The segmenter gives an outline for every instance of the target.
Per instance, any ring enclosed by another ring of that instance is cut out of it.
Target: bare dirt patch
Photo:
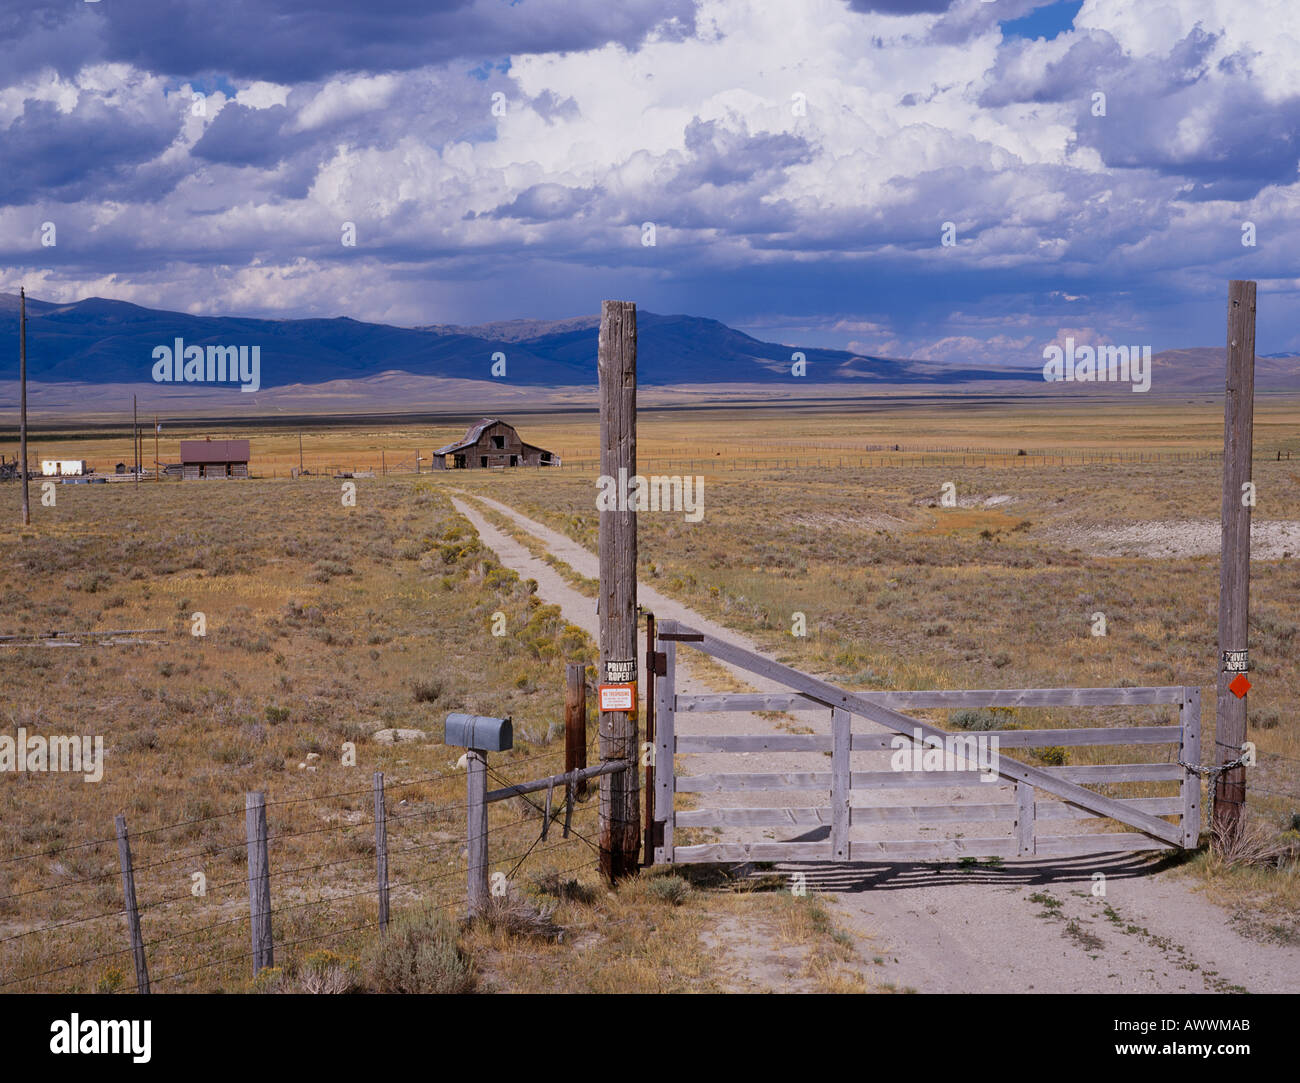
[[[781,939],[773,926],[755,928],[752,918],[728,915],[723,917],[714,927],[701,933],[701,940],[708,949],[725,959],[720,976],[727,992],[812,992],[815,987],[807,972],[809,952],[808,946]]]
[[[1183,558],[1218,554],[1221,546],[1221,526],[1217,520],[1153,520],[1118,526],[1082,527],[1059,532],[1059,537],[1065,544],[1101,555],[1124,556],[1147,558]],[[1252,523],[1251,558],[1261,560],[1273,560],[1300,556],[1300,520],[1277,520]]]

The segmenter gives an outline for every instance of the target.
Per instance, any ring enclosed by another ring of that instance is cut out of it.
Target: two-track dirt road
[[[872,984],[928,992],[1103,992],[1300,991],[1300,950],[1293,946],[1258,941],[1240,933],[1230,914],[1204,899],[1159,856],[1118,854],[1058,861],[1008,861],[999,867],[928,863],[778,866],[781,872],[805,871],[810,889],[826,893],[841,925],[855,936],[863,974]],[[520,543],[491,524],[465,498],[452,500],[503,564],[538,583],[538,596],[559,607],[567,620],[597,635],[596,604]],[[474,497],[540,541],[550,553],[584,576],[598,578],[598,558],[570,539],[489,498]],[[751,714],[679,713],[678,734],[775,733],[777,723]],[[638,599],[660,619],[675,619],[758,652],[757,645],[643,584]],[[690,651],[679,651],[679,692],[716,691],[690,670]],[[791,770],[781,754],[754,754],[745,762],[748,770]],[[692,756],[686,774],[722,769],[708,756]],[[755,691],[781,690],[752,674],[735,674]],[[752,806],[761,794],[709,795],[713,805],[730,796]],[[773,975],[768,973],[741,986],[773,987]],[[1105,896],[1093,894],[1097,872],[1105,875]],[[799,723],[824,730],[826,723],[800,715]],[[736,944],[735,960],[757,957]],[[744,930],[733,929],[727,936],[744,937]]]

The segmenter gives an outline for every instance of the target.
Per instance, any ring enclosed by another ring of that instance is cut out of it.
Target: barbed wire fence
[[[459,770],[390,781],[377,771],[370,787],[266,800],[263,794],[246,794],[245,807],[189,818],[128,834],[122,817],[117,835],[0,857],[0,992],[66,992],[242,990],[273,957],[281,966],[306,945],[358,947],[362,933],[369,944],[388,927],[390,903],[431,913],[467,910],[466,772]],[[571,804],[548,809],[527,796],[501,802],[492,823],[494,883],[511,885],[527,862],[559,875],[575,874],[598,865],[594,797],[580,803],[570,794]],[[563,768],[563,747],[502,764],[515,775],[524,767]],[[25,920],[21,912],[40,906],[44,920]],[[518,785],[493,765],[491,774],[507,786]],[[552,831],[552,823],[563,814],[565,825]]]

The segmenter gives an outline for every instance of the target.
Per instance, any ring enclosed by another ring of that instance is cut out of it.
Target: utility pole
[[[138,491],[140,464],[139,437],[138,424],[137,396],[133,394],[133,456],[135,461],[134,468],[134,473],[133,488]]]
[[[1256,305],[1256,282],[1232,280],[1229,289],[1221,524],[1220,602],[1218,627],[1221,663],[1217,678],[1215,764],[1229,763],[1240,758],[1247,728],[1248,613],[1250,564],[1250,527],[1254,493],[1252,480],[1253,418]],[[1216,775],[1213,816],[1214,827],[1229,839],[1239,828],[1245,803],[1245,768],[1239,765]]]
[[[20,450],[22,481],[22,522],[24,526],[30,525],[29,484],[27,437],[27,361],[26,338],[25,287],[20,287]]]
[[[301,431],[299,437],[299,475],[301,476],[303,472],[303,460],[302,437]]]
[[[159,433],[160,429],[157,416],[155,415],[154,423],[155,439],[155,481],[159,483],[161,474],[159,456]]]
[[[626,506],[627,486],[636,473],[636,377],[637,335],[635,304],[629,302],[603,301],[598,346],[600,409],[600,473],[615,484],[619,495],[614,508],[599,505],[599,590],[600,674],[606,684],[631,684],[630,709],[606,710],[604,701],[599,704],[599,741],[601,760],[627,762],[628,770],[599,776],[600,870],[610,883],[637,873],[640,846],[637,693],[637,524],[635,508]]]

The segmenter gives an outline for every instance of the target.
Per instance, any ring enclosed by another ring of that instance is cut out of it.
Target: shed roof
[[[183,463],[207,464],[211,463],[248,462],[250,458],[250,440],[197,440],[180,442],[180,456]]]

